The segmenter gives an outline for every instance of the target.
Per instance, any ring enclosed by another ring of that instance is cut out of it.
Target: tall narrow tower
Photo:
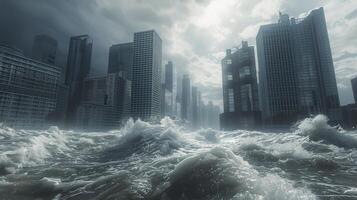
[[[132,99],[131,110],[133,118],[140,118],[144,120],[156,119],[160,117],[161,113],[161,75],[162,53],[162,41],[158,34],[153,30],[148,31],[140,32],[134,34],[133,57],[132,84]]]
[[[66,114],[67,122],[71,124],[75,122],[75,116],[76,112],[81,100],[83,85],[84,78],[89,74],[91,62],[92,48],[92,41],[88,35],[77,36],[71,37],[68,55],[66,75],[65,79],[65,83],[69,88],[69,96],[67,110]]]
[[[255,55],[253,46],[248,46],[248,42],[242,41],[242,47],[233,52],[229,48],[227,51],[226,56],[222,61],[222,73],[223,89],[224,113],[220,115],[221,128],[226,130],[242,128],[251,128],[260,124],[260,114],[258,92],[258,85],[256,72]]]
[[[184,74],[182,80],[182,87],[181,112],[181,118],[184,120],[189,120],[190,118],[190,114],[191,96],[191,87],[190,78],[188,74]]]

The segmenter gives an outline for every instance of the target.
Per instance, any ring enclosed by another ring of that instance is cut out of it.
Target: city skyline
[[[303,13],[324,5],[325,10],[335,66],[340,99],[342,105],[353,102],[353,96],[351,90],[350,81],[355,75],[353,63],[357,60],[356,37],[354,37],[357,10],[355,8],[356,2],[350,1],[339,2],[335,1],[324,2],[310,1],[299,3],[301,1],[242,1],[238,2],[229,0],[223,1],[189,1],[177,3],[156,1],[152,3],[119,1],[94,1],[83,6],[84,1],[76,1],[73,5],[65,1],[61,2],[49,1],[29,1],[19,6],[17,2],[3,2],[4,13],[7,17],[2,17],[0,24],[5,26],[10,23],[14,23],[0,35],[2,39],[13,43],[28,54],[31,49],[33,36],[37,34],[47,34],[59,41],[58,62],[60,66],[65,66],[66,42],[70,36],[87,33],[93,37],[95,47],[93,53],[93,61],[92,74],[102,74],[106,73],[108,46],[133,40],[131,33],[142,30],[154,28],[163,39],[163,63],[169,60],[173,61],[179,70],[190,73],[192,77],[192,82],[201,89],[204,99],[210,99],[217,103],[222,103],[220,60],[224,57],[225,49],[238,45],[243,39],[248,41],[251,45],[255,46],[255,36],[260,25],[267,24],[277,21],[280,10],[293,16],[297,17]],[[59,10],[68,13],[64,17],[73,17],[76,21],[59,19],[64,15],[55,15]],[[36,13],[33,5],[40,3],[43,9],[42,15]],[[183,14],[169,15],[173,8],[181,9]],[[6,10],[16,10],[24,14],[20,16],[14,16]],[[154,12],[156,7],[160,10],[168,10],[166,14]],[[81,6],[82,13],[75,13],[74,9]],[[117,16],[132,13],[123,19]],[[121,8],[122,3],[127,3],[125,7]],[[33,27],[29,27],[24,24],[33,24]],[[31,36],[27,38],[22,37],[26,34]],[[43,26],[42,28],[39,23],[34,21],[40,21]],[[16,31],[21,26],[21,31]],[[15,37],[20,38],[17,42]],[[183,27],[181,23],[186,23]]]
[[[249,199],[313,200],[320,199],[357,199],[357,39],[357,0],[275,0],[17,0],[0,0],[0,145],[0,199],[69,199],[84,200],[93,199],[184,200]]]

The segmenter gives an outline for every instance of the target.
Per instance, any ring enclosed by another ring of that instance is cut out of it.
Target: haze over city
[[[326,200],[354,200],[357,196],[357,0],[22,0],[0,0],[0,199],[13,200],[107,200]]]
[[[199,87],[204,98],[212,100],[216,103],[222,104],[221,60],[225,54],[225,49],[240,45],[242,40],[247,40],[251,45],[255,45],[255,39],[260,25],[276,22],[279,16],[279,11],[297,17],[306,15],[309,10],[324,6],[334,61],[339,94],[342,105],[353,102],[350,80],[357,75],[356,67],[357,55],[357,38],[355,34],[357,30],[357,15],[356,2],[352,0],[330,0],[326,1],[316,0],[263,0],[223,0],[155,0],[151,1],[131,0],[58,1],[50,0],[9,1],[1,0],[0,26],[5,27],[0,34],[1,40],[15,45],[30,55],[34,35],[41,34],[48,34],[57,39],[59,49],[57,62],[61,66],[65,66],[69,37],[85,33],[90,35],[93,39],[93,50],[91,74],[102,74],[106,72],[109,48],[112,44],[124,43],[133,39],[132,33],[144,30],[155,29],[163,40],[163,63],[169,60],[173,61],[178,70],[191,73],[193,83]]]

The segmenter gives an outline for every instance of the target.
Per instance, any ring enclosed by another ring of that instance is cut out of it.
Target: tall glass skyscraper
[[[322,113],[327,115],[332,118],[338,117],[339,100],[334,68],[326,24],[324,12],[323,8],[312,11],[307,17],[300,19],[290,19],[288,15],[280,14],[280,18],[278,23],[261,26],[257,38],[257,46],[259,65],[259,72],[261,103],[263,119],[273,122],[286,122],[293,121],[311,114],[317,114]]]
[[[82,92],[84,79],[89,74],[90,70],[92,50],[92,41],[88,35],[83,35],[79,36],[75,36],[70,39],[70,43],[68,55],[66,75],[65,79],[65,83],[69,88],[69,93],[67,110],[66,117],[68,123],[74,123],[75,119],[76,111],[81,101]]]
[[[162,55],[162,41],[158,34],[153,30],[148,31],[140,32],[134,34],[133,57],[132,84],[132,99],[131,110],[133,118],[140,118],[144,120],[156,119],[161,116],[161,77]]]

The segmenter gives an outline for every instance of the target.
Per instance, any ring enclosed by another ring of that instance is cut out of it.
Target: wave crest
[[[322,115],[317,115],[316,117],[312,118],[308,118],[298,123],[298,133],[302,135],[308,136],[311,141],[317,141],[315,142],[321,141],[325,143],[334,145],[338,147],[346,148],[350,149],[353,148],[357,148],[357,139],[354,137],[345,133],[340,132],[336,127],[331,127],[328,123],[329,119],[326,116]]]

